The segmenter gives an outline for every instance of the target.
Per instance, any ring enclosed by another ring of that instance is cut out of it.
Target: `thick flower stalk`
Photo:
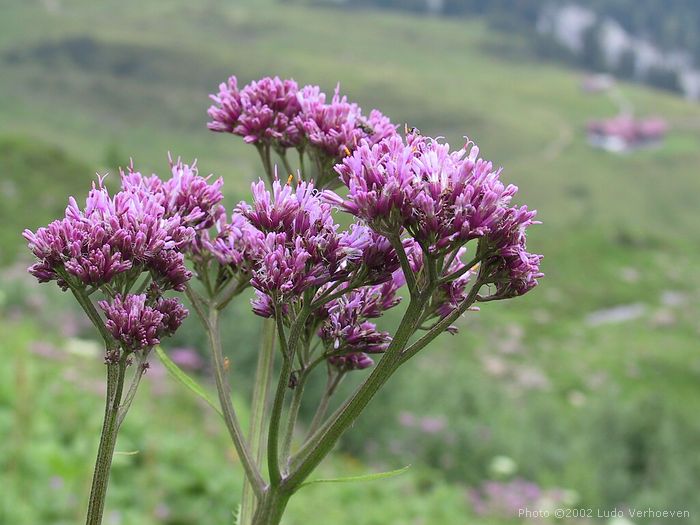
[[[518,188],[500,182],[501,171],[479,156],[479,150],[471,141],[455,152],[446,144],[412,131],[402,138],[392,123],[376,109],[365,118],[359,106],[340,94],[338,87],[329,99],[317,85],[298,88],[295,82],[267,78],[239,89],[234,76],[220,88],[209,111],[211,130],[240,135],[259,149],[269,184],[254,183],[252,204],[241,203],[237,210],[258,233],[258,249],[249,252],[247,271],[256,293],[252,303],[254,313],[275,321],[282,363],[268,430],[267,450],[270,484],[258,495],[255,516],[250,512],[251,501],[244,501],[243,523],[278,524],[286,502],[393,373],[442,332],[456,333],[455,320],[468,310],[479,310],[475,304],[523,295],[538,283],[540,256],[527,252],[524,232],[534,221],[534,212],[509,204]],[[306,379],[323,363],[328,383],[302,445],[294,453],[291,446]],[[327,410],[341,380],[351,371],[374,368],[351,397],[329,416]],[[378,329],[374,319],[399,302],[398,291],[405,284],[410,296],[402,321],[393,333]],[[276,151],[289,177],[287,181],[279,180],[269,152]],[[333,216],[339,211],[351,213],[357,222],[342,230]],[[292,147],[299,152],[298,176],[294,174],[285,152]],[[330,191],[342,183],[348,188],[345,197]]]
[[[190,183],[181,179],[190,169],[179,162],[172,167],[177,172],[168,188],[159,187],[157,178],[145,179],[132,170],[122,176],[122,190],[112,196],[103,185],[102,177],[92,188],[82,209],[72,197],[63,218],[33,232],[26,230],[24,236],[38,261],[28,269],[40,282],[55,281],[63,290],[70,290],[104,339],[107,371],[107,394],[105,416],[87,514],[87,524],[101,523],[111,462],[118,431],[135,396],[141,377],[148,367],[147,360],[150,351],[162,338],[175,333],[188,313],[177,299],[163,295],[169,290],[183,291],[192,274],[184,264],[183,250],[195,239],[195,229],[204,219],[196,203],[174,197],[184,195],[183,188]],[[130,387],[124,389],[128,367],[134,367]],[[96,303],[92,300],[97,294],[105,298]]]

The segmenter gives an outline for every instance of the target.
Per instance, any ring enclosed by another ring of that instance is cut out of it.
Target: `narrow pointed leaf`
[[[408,465],[400,469],[384,472],[355,476],[338,478],[320,479],[312,480],[304,482],[300,487],[300,488],[308,485],[320,483],[335,483],[358,482],[373,481],[391,478],[407,472],[411,465]]]
[[[195,394],[206,402],[222,417],[224,416],[218,406],[201,386],[191,377],[184,372],[177,364],[173,362],[160,346],[156,346],[155,349],[161,361],[171,375]]]

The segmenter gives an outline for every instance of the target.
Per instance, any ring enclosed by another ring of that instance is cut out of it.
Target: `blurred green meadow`
[[[267,1],[134,2],[70,0],[4,1],[0,25],[0,357],[0,524],[20,525],[81,523],[102,417],[103,371],[95,336],[66,295],[48,285],[38,285],[23,271],[30,261],[20,231],[40,226],[61,214],[69,194],[83,199],[96,173],[109,172],[108,184],[117,184],[117,168],[133,160],[140,171],[166,174],[168,153],[197,161],[201,172],[223,175],[229,206],[248,196],[250,182],[263,174],[255,150],[235,138],[206,131],[208,94],[231,73],[241,84],[268,74],[284,76],[332,90],[336,83],[366,110],[376,106],[393,119],[460,146],[465,135],[479,144],[483,156],[504,167],[504,179],[520,186],[519,201],[537,209],[543,224],[531,229],[529,249],[544,254],[542,284],[523,299],[491,304],[461,320],[458,336],[444,335],[395,376],[316,476],[352,475],[413,465],[402,477],[369,483],[315,485],[303,489],[290,505],[285,525],[490,525],[532,522],[518,518],[517,509],[687,509],[692,517],[671,522],[693,524],[700,515],[700,418],[700,272],[700,105],[636,85],[618,87],[640,116],[660,115],[669,121],[672,130],[661,146],[619,156],[589,147],[584,132],[587,119],[614,115],[618,108],[609,96],[582,93],[579,72],[534,61],[520,37],[496,32],[477,21],[310,7]],[[114,525],[230,523],[240,497],[241,467],[216,415],[153,363],[119,438],[104,523]],[[260,323],[242,297],[229,314],[224,335],[237,405],[243,408],[248,398]],[[203,337],[192,319],[165,348],[204,348]],[[592,518],[555,520],[551,523],[613,523],[594,514]],[[634,519],[631,523],[672,523],[663,519]],[[206,363],[198,372],[208,382]],[[398,316],[383,320],[391,328]]]

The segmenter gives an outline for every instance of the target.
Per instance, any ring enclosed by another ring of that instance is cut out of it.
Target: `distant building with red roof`
[[[587,126],[588,140],[592,146],[616,153],[621,153],[636,149],[660,144],[666,135],[669,128],[668,123],[664,119],[657,117],[642,119],[636,119],[629,115],[620,115],[612,118],[590,121]]]

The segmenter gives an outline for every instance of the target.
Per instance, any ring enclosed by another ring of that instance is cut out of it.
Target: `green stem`
[[[268,467],[271,485],[273,489],[280,485],[282,478],[279,462],[279,441],[280,427],[285,396],[288,387],[292,369],[292,365],[297,348],[301,341],[301,335],[311,310],[305,305],[292,325],[288,340],[285,336],[283,320],[280,312],[275,313],[278,335],[283,356],[283,363],[278,382],[269,424],[268,441]]]
[[[137,391],[139,385],[145,371],[144,366],[148,356],[148,352],[145,350],[141,350],[138,354],[135,360],[134,367],[134,374],[129,388],[119,408],[117,420],[117,428],[120,428],[130,408]]]
[[[410,294],[413,299],[417,298],[418,290],[415,275],[412,269],[407,255],[400,237],[399,234],[388,238],[398,256],[401,266]]]
[[[185,284],[185,292],[202,323],[205,329],[207,328],[207,316],[205,310],[206,306],[201,296],[192,289],[189,284]]]
[[[69,287],[72,293],[87,315],[99,332],[103,340],[107,346],[107,351],[114,349],[115,344],[114,339],[106,327],[92,301],[84,290],[71,285]],[[67,279],[67,273],[65,276],[61,274],[64,279]]]
[[[477,256],[466,264],[465,266],[449,275],[444,276],[439,279],[439,284],[446,284],[457,279],[472,269],[481,259],[481,257]],[[444,268],[446,272],[449,267],[445,264]]]
[[[261,346],[257,364],[252,400],[251,415],[251,422],[249,434],[249,440],[251,453],[254,457],[259,468],[262,463],[264,452],[263,442],[265,418],[269,395],[269,387],[274,366],[275,338],[275,322],[271,319],[264,319],[262,327]],[[250,484],[244,479],[241,512],[240,525],[250,525],[256,505],[256,497]]]
[[[401,363],[405,362],[426,346],[455,321],[477,300],[478,293],[483,284],[480,276],[475,283],[467,296],[459,306],[447,316],[438,322],[425,334],[402,352],[400,358]]]
[[[256,148],[259,154],[269,183],[270,183],[274,180],[274,176],[272,166],[270,155],[270,146],[266,144],[256,144]]]
[[[282,411],[286,392],[292,367],[292,361],[289,357],[285,355],[278,382],[271,415],[268,438],[268,468],[272,487],[278,487],[281,482],[281,474],[279,462],[279,432],[281,421]]]
[[[321,425],[325,416],[332,396],[341,380],[344,376],[344,374],[339,372],[335,374],[333,372],[329,367],[328,377],[326,386],[318,407],[314,415],[308,431],[308,435],[309,437],[313,435]]]
[[[118,364],[107,364],[107,390],[104,421],[93,476],[86,521],[86,525],[101,525],[112,460],[117,438],[119,406],[121,401],[126,367],[125,359],[123,357]]]
[[[294,492],[330,451],[344,431],[353,423],[377,392],[386,382],[395,371],[400,363],[401,353],[407,344],[409,339],[414,332],[426,301],[419,295],[417,299],[412,299],[391,344],[382,358],[371,374],[346,403],[341,406],[333,415],[327,424],[323,425],[319,430],[298,453],[298,457],[293,459],[293,465],[298,465],[286,481],[285,485],[290,490]]]
[[[264,491],[265,483],[248,447],[232,403],[230,393],[231,391],[226,374],[220,335],[219,320],[219,311],[213,303],[209,308],[208,318],[204,319],[204,324],[208,335],[214,363],[215,381],[225,423],[245,471],[247,477],[256,495],[260,497]]]
[[[231,279],[224,288],[215,293],[216,303],[217,309],[222,310],[236,297],[242,293],[248,286],[249,282],[244,279]]]
[[[280,522],[290,497],[292,493],[276,488],[269,491],[265,494],[257,508],[253,518],[252,525],[279,525]]]
[[[285,464],[285,473],[288,471],[289,465],[291,446],[297,420],[303,397],[304,390],[308,374],[304,370],[300,376],[298,384],[295,387],[288,414],[287,423],[282,443],[282,452],[281,456]]]

